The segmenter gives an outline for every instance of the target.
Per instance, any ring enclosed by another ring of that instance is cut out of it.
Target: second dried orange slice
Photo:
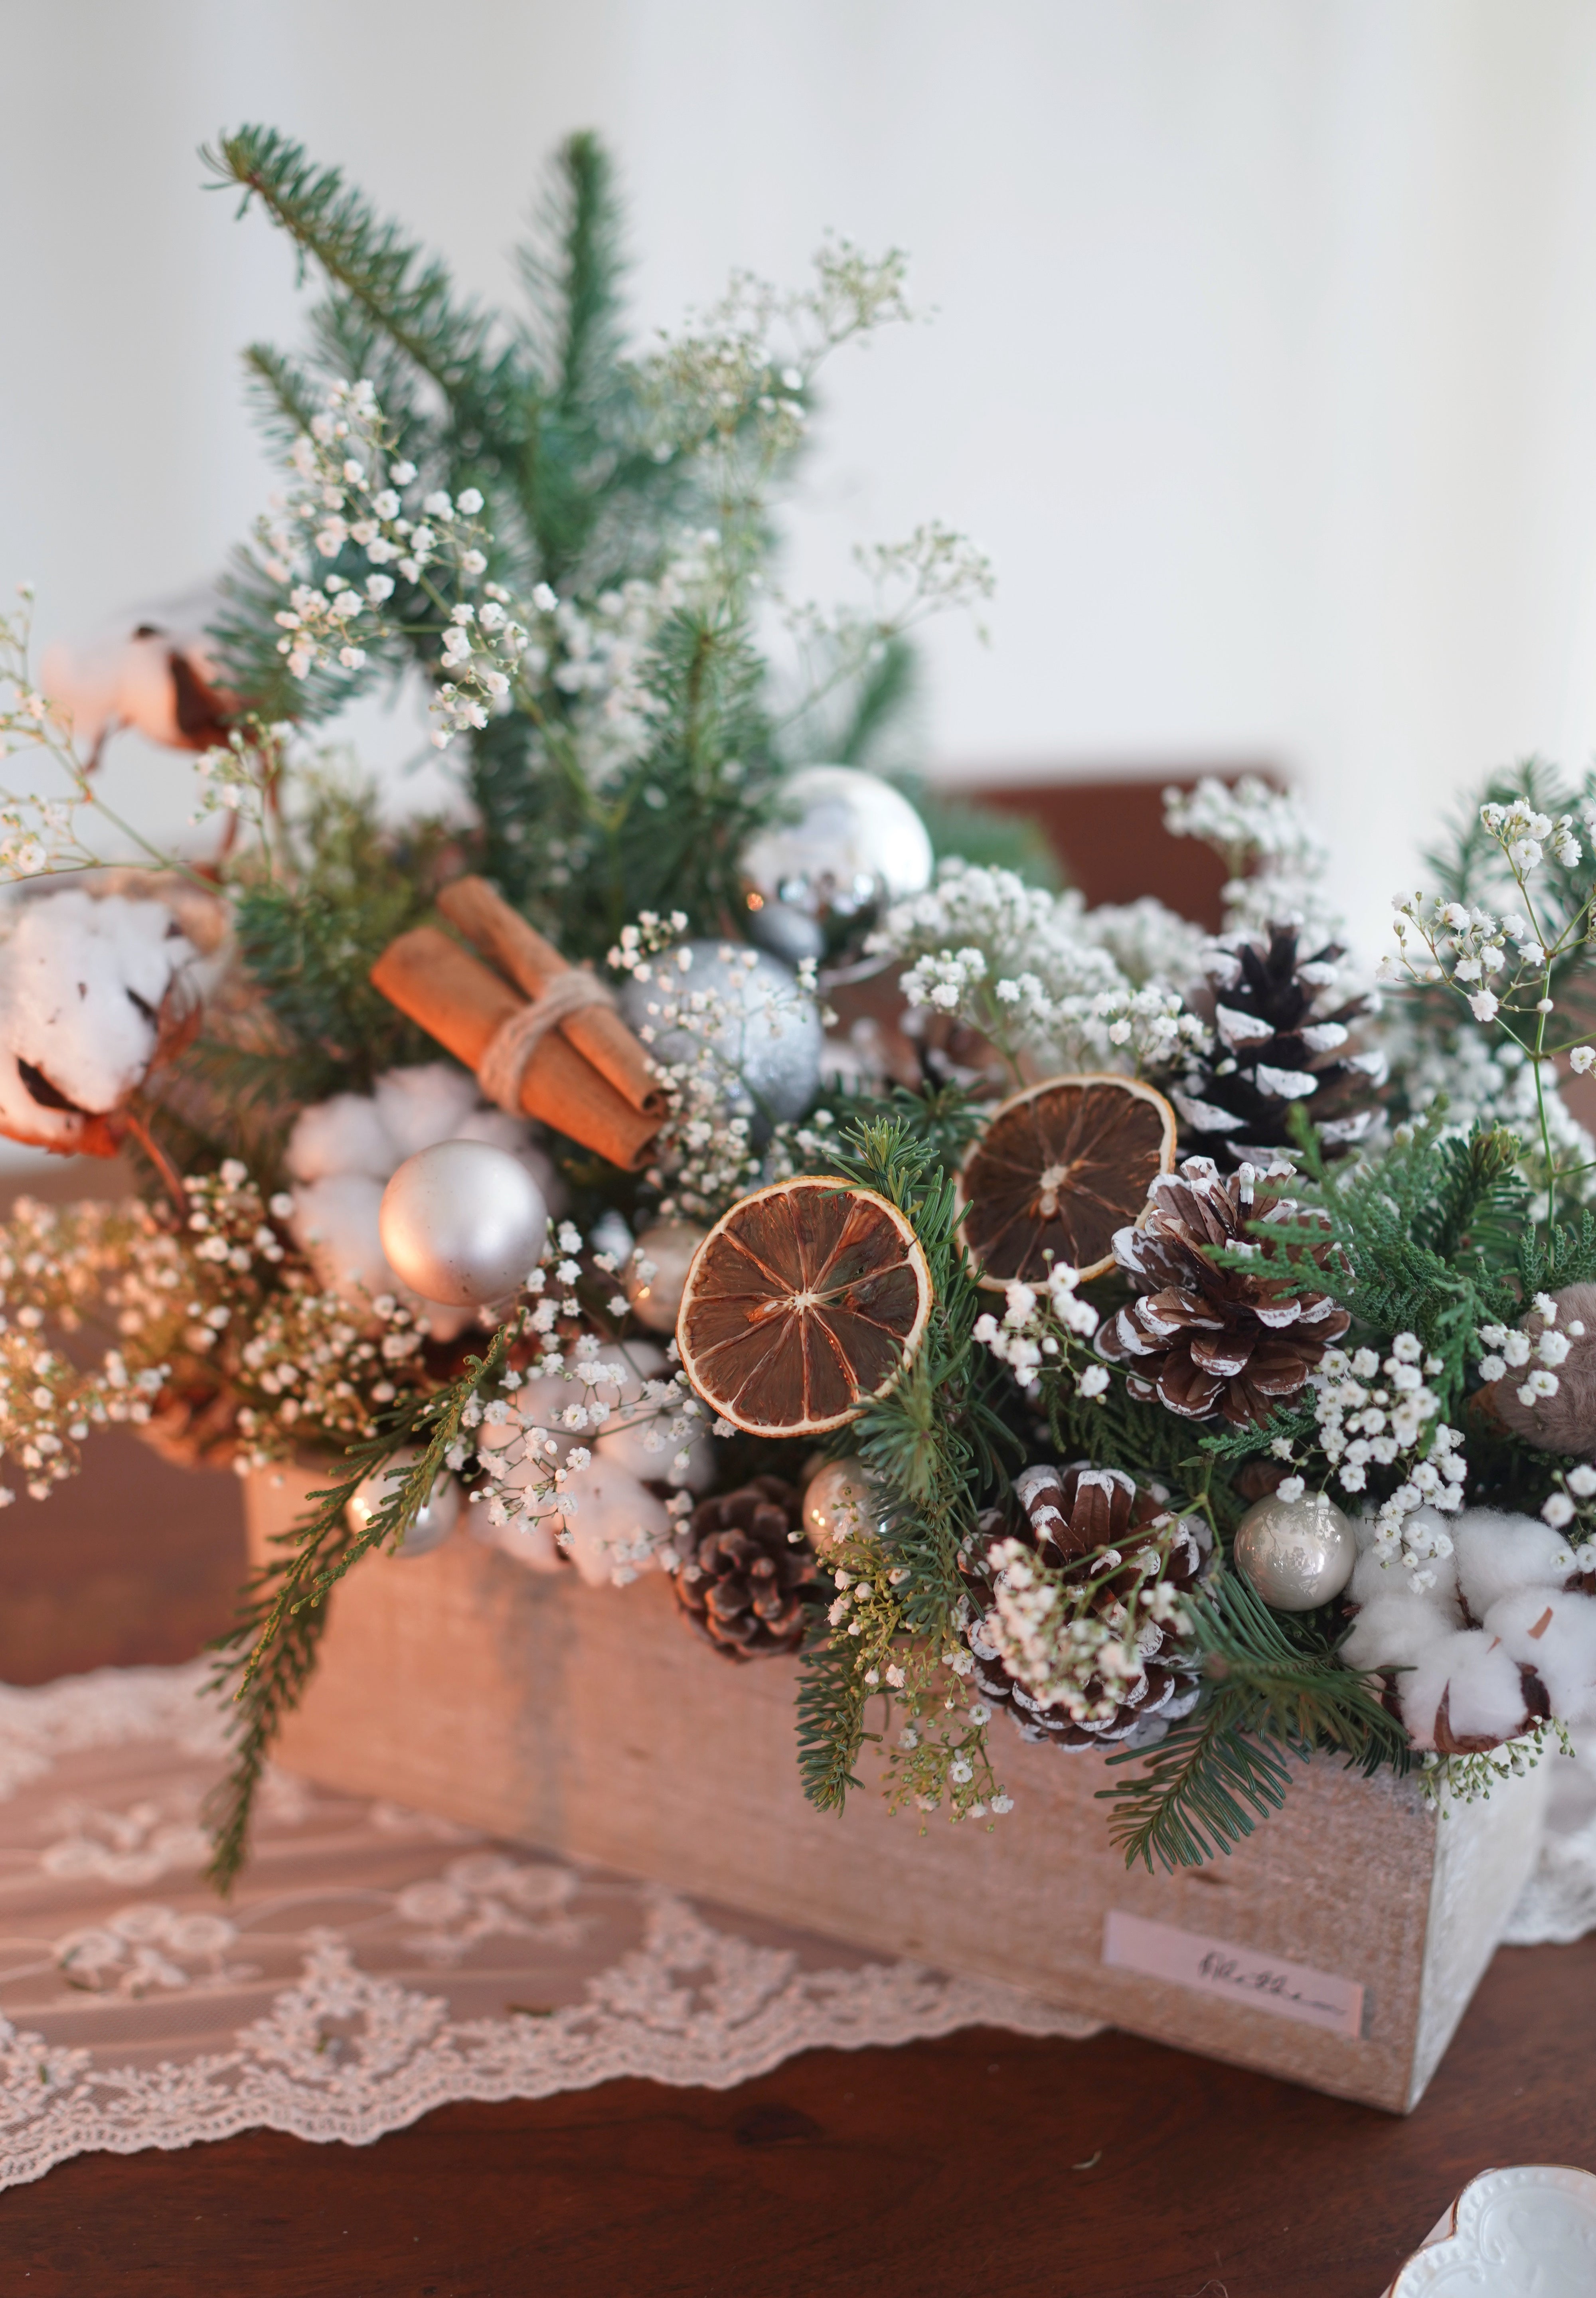
[[[1113,1266],[1112,1236],[1140,1215],[1154,1176],[1173,1168],[1176,1141],[1175,1112],[1162,1095],[1137,1080],[1113,1075],[1059,1077],[1016,1095],[998,1107],[966,1158],[960,1186],[964,1239],[981,1283],[993,1289],[1013,1281],[1040,1282],[1054,1265],[1068,1263],[1088,1280]]]
[[[806,1177],[769,1186],[738,1202],[710,1231],[692,1261],[678,1314],[677,1340],[684,1370],[700,1399],[737,1427],[765,1437],[819,1434],[845,1424],[890,1386],[920,1343],[930,1313],[933,1290],[926,1259],[909,1219],[882,1195],[840,1180]]]

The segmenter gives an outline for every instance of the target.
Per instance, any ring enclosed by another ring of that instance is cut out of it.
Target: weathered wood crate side
[[[1315,1760],[1278,1813],[1227,1861],[1178,1876],[1128,1872],[1106,1839],[1104,1759],[1028,1747],[1001,1728],[996,1743],[1016,1810],[991,1830],[889,1814],[873,1791],[853,1798],[844,1816],[819,1814],[803,1800],[796,1767],[794,1663],[732,1666],[683,1630],[665,1581],[649,1576],[618,1592],[532,1575],[462,1533],[431,1556],[365,1560],[337,1591],[316,1678],[282,1738],[284,1764],[330,1786],[393,1799],[881,1950],[994,1979],[1145,2036],[1401,2112],[1416,2104],[1484,1970],[1534,1855],[1542,1790],[1539,1773],[1438,1823],[1412,1783]],[[1104,1963],[1104,1918],[1116,1910],[1362,1984],[1361,2034],[1326,2032],[1236,1999]],[[255,1476],[246,1496],[254,1550],[298,1517],[313,1476]]]

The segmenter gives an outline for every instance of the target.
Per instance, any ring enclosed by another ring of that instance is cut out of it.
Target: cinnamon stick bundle
[[[370,978],[376,988],[475,1073],[501,1024],[523,1008],[523,1002],[500,977],[437,928],[422,926],[397,938],[372,967]],[[645,1165],[660,1119],[636,1108],[554,1027],[536,1045],[521,1079],[520,1094],[524,1112],[592,1149],[624,1170]]]
[[[533,999],[540,996],[556,976],[573,971],[565,958],[482,878],[469,875],[454,880],[439,894],[436,906],[472,944]],[[569,1043],[639,1112],[663,1116],[666,1100],[650,1071],[644,1049],[613,1008],[597,1003],[564,1017],[558,1025]]]

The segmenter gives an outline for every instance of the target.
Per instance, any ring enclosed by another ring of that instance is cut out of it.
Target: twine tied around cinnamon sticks
[[[607,987],[587,971],[572,966],[481,878],[466,877],[442,889],[438,909],[500,971],[435,927],[418,927],[392,943],[371,970],[371,982],[385,997],[475,1072],[485,1095],[508,1109],[536,1119],[628,1170],[645,1165],[665,1112],[665,1101],[642,1046],[621,1020]]]

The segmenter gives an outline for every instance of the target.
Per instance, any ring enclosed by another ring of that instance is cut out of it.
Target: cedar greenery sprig
[[[1137,1776],[1097,1792],[1111,1806],[1111,1834],[1129,1864],[1195,1867],[1231,1848],[1286,1798],[1294,1762],[1304,1763],[1317,1748],[1336,1751],[1367,1777],[1385,1765],[1405,1773],[1411,1760],[1405,1732],[1357,1674],[1339,1664],[1331,1643],[1304,1626],[1289,1630],[1240,1575],[1226,1572],[1206,1589],[1184,1600],[1211,1690],[1201,1707],[1149,1752],[1129,1752],[1109,1758],[1110,1765],[1137,1764]]]
[[[315,1663],[333,1588],[374,1547],[397,1547],[414,1525],[461,1433],[467,1405],[500,1372],[525,1320],[517,1315],[499,1327],[482,1357],[468,1357],[461,1372],[445,1386],[395,1412],[380,1436],[348,1448],[345,1469],[335,1482],[308,1495],[312,1512],[276,1542],[282,1552],[256,1569],[234,1629],[218,1641],[210,1689],[230,1699],[238,1711],[230,1769],[208,1802],[205,1815],[213,1847],[206,1876],[221,1893],[228,1891],[246,1857],[252,1806],[266,1760],[285,1715],[297,1705]],[[402,1476],[388,1479],[388,1495],[358,1532],[349,1523],[348,1508],[360,1488],[404,1447],[417,1445],[418,1456]]]
[[[958,1560],[984,1497],[996,1487],[1019,1448],[992,1401],[996,1367],[971,1338],[980,1300],[957,1236],[958,1206],[954,1185],[930,1143],[914,1139],[903,1119],[874,1119],[850,1127],[831,1162],[842,1177],[879,1192],[909,1217],[925,1252],[934,1290],[931,1315],[918,1350],[890,1390],[849,1424],[846,1442],[864,1462],[882,1497],[881,1554],[872,1580],[891,1580],[892,1625],[939,1666],[955,1647],[955,1617],[963,1592]],[[865,1738],[864,1714],[870,1696],[885,1686],[876,1643],[834,1623],[815,1635],[806,1651],[798,1701],[800,1766],[806,1795],[822,1809],[841,1809]]]

